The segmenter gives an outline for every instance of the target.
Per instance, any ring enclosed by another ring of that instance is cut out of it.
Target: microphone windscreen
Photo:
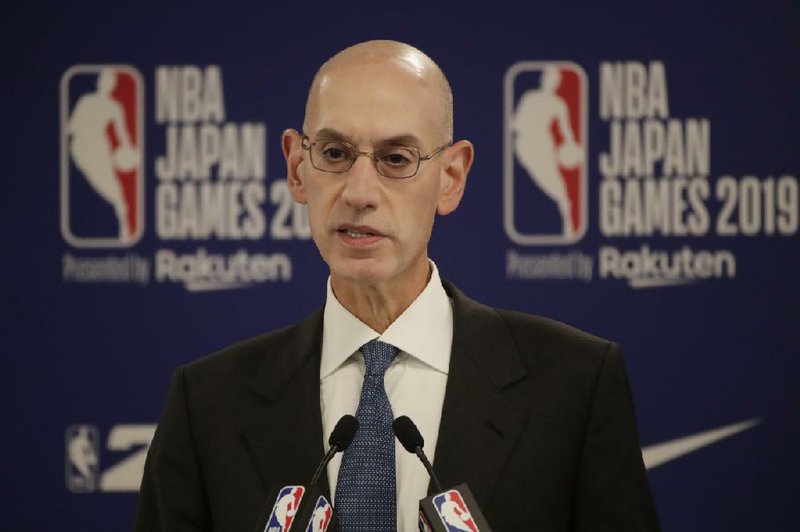
[[[405,449],[411,453],[416,453],[418,448],[424,447],[424,439],[413,421],[407,416],[401,416],[393,421],[393,430],[396,436]]]
[[[345,451],[352,441],[358,429],[358,421],[353,415],[344,415],[339,420],[331,433],[328,443],[332,448],[335,444],[341,451]]]

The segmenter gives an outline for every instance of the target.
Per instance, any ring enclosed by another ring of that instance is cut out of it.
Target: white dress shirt
[[[381,336],[345,309],[333,294],[329,278],[324,316],[320,384],[324,447],[328,448],[327,438],[341,416],[347,414],[355,415],[365,374],[365,363],[359,347],[376,338],[400,349],[387,371],[384,380],[386,390],[395,418],[405,415],[414,421],[425,440],[424,451],[433,464],[449,367],[453,330],[453,316],[450,301],[442,286],[436,265],[431,262],[432,272],[429,282],[421,294],[389,327]],[[430,477],[417,456],[406,451],[395,438],[398,531],[418,531],[418,501],[426,496]],[[338,453],[327,468],[331,495],[334,499],[342,453]]]

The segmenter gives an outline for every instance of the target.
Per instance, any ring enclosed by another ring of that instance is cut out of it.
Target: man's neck
[[[399,281],[390,281],[381,283],[361,282],[354,282],[350,280],[339,278],[331,273],[331,287],[336,298],[349,312],[371,328],[381,334],[409,307],[425,288],[429,282],[432,270],[430,265],[426,260],[424,269],[406,279]]]

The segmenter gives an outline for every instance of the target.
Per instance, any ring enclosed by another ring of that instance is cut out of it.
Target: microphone
[[[332,505],[322,493],[317,484],[323,470],[336,453],[345,450],[351,443],[358,428],[358,421],[353,415],[346,415],[339,419],[328,440],[330,448],[316,469],[307,487],[303,485],[287,485],[271,490],[267,505],[258,521],[256,532],[271,532],[276,531],[287,532],[294,530],[301,532],[323,532],[336,529],[335,516]]]
[[[423,451],[424,439],[413,421],[407,416],[400,416],[394,420],[392,427],[396,436],[404,448],[409,452],[417,455],[431,477],[438,492],[443,491],[440,483],[433,470],[432,466]]]
[[[424,532],[448,532],[452,530],[463,530],[475,532],[492,532],[467,484],[463,483],[444,491],[430,463],[422,449],[424,445],[424,439],[416,426],[408,416],[401,416],[393,421],[393,431],[403,447],[409,452],[417,455],[433,480],[437,493],[429,497],[420,500],[419,507],[419,531]]]
[[[353,415],[344,415],[339,420],[330,435],[328,441],[330,448],[318,466],[311,479],[309,485],[314,486],[317,484],[320,475],[329,462],[337,452],[344,452],[348,447],[352,441],[358,429],[358,421]]]

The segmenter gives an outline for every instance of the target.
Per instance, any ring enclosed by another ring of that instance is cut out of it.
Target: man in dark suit
[[[659,529],[639,447],[633,404],[618,346],[556,322],[520,313],[492,309],[473,301],[441,278],[426,253],[435,215],[447,215],[458,207],[474,155],[469,141],[452,142],[452,95],[446,78],[429,57],[406,44],[377,40],[347,48],[322,65],[311,86],[302,133],[287,129],[282,140],[293,199],[307,205],[313,238],[330,270],[326,306],[301,323],[242,343],[178,369],[146,462],[136,530],[253,530],[272,487],[305,481],[323,455],[325,437],[341,413],[355,413],[362,424],[350,449],[330,465],[321,486],[342,509],[344,529],[416,530],[416,503],[430,489],[422,466],[401,451],[388,453],[391,487],[372,482],[368,491],[359,491],[371,478],[357,454],[367,449],[377,462],[388,444],[374,445],[386,419],[369,418],[390,408],[389,415],[409,414],[422,428],[438,477],[446,487],[467,481],[494,530],[583,530],[646,531]],[[376,341],[392,352],[379,376],[381,398],[363,393],[371,385],[371,345]],[[373,499],[365,506],[341,504],[354,492]]]

